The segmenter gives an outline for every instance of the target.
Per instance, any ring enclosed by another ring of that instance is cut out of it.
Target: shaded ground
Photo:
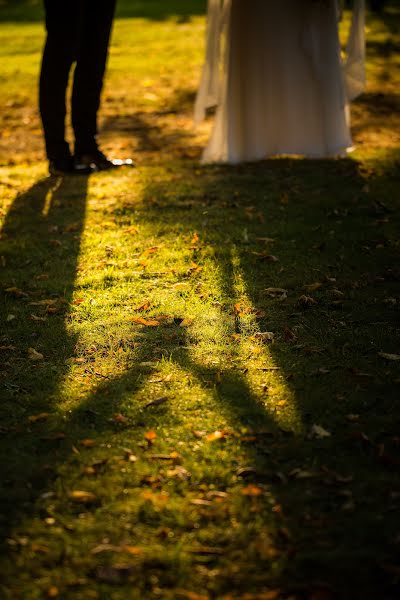
[[[47,180],[34,104],[34,82],[42,37],[39,25],[2,25],[6,37],[3,111],[0,265],[2,278],[0,467],[1,475],[1,596],[5,598],[204,599],[393,599],[399,597],[399,387],[398,151],[395,78],[398,68],[391,12],[385,20],[370,21],[369,90],[354,108],[354,131],[358,149],[349,159],[334,161],[276,160],[234,168],[198,167],[198,157],[209,127],[196,134],[191,126],[191,106],[201,60],[202,18],[178,24],[175,18],[148,23],[140,19],[117,20],[102,115],[102,134],[105,147],[136,157],[139,169],[78,179]]]

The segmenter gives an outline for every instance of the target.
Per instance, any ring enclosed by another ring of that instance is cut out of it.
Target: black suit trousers
[[[72,122],[75,138],[75,154],[93,153],[97,148],[97,116],[106,65],[110,35],[115,8],[116,0],[44,0],[46,19],[47,38],[44,49],[40,78],[40,96],[39,103],[45,138],[47,156],[52,161],[70,156],[70,149],[65,139],[66,95],[70,73],[75,62],[71,109]]]

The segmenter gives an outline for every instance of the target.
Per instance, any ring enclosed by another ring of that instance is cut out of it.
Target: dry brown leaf
[[[48,598],[54,598],[58,597],[60,593],[58,588],[56,586],[52,586],[47,590],[47,594]]]
[[[133,226],[130,227],[125,229],[124,228],[124,233],[131,235],[137,235],[139,233],[139,229],[137,227]]]
[[[44,359],[44,355],[33,348],[28,348],[28,356],[29,360],[35,361],[39,361]]]
[[[51,416],[51,414],[47,412],[43,412],[35,415],[32,415],[28,417],[28,421],[32,423],[38,422],[45,421]]]
[[[304,290],[305,288],[308,292],[312,292],[317,290],[321,288],[324,285],[320,282],[314,282],[316,283],[309,284],[304,286]]]
[[[74,300],[72,304],[76,306],[78,306],[83,303],[84,303],[85,299],[83,298],[76,298],[78,299]]]
[[[191,243],[192,245],[196,245],[200,240],[199,235],[196,233],[195,232],[192,238]]]
[[[305,295],[303,295],[299,297],[298,302],[299,305],[306,308],[317,304],[317,301],[313,298],[309,296]]]
[[[268,295],[273,298],[277,298],[282,300],[287,298],[288,291],[286,289],[273,287],[269,287],[264,290],[264,292]]]
[[[174,592],[176,593],[177,600],[210,600],[210,596],[209,595],[199,594],[198,593],[187,590],[182,589],[178,589]]]
[[[387,360],[393,361],[397,361],[400,360],[400,355],[396,354],[381,352],[379,352],[378,355],[383,358]]]
[[[266,342],[270,342],[274,341],[275,335],[273,332],[258,332],[253,336],[257,341],[257,339]]]
[[[251,484],[241,489],[242,496],[243,495],[251,497],[257,497],[263,494],[263,489],[255,485]]]
[[[143,325],[149,327],[156,327],[160,325],[160,321],[155,319],[145,319],[142,317],[133,317],[131,320],[132,322]]]
[[[331,437],[331,433],[325,429],[321,426],[316,424],[313,424],[310,431],[311,436],[320,439]]]
[[[36,316],[38,315],[31,314],[29,317],[30,320],[37,322],[44,322],[48,319],[46,317]]]
[[[126,417],[120,413],[114,415],[114,421],[117,423],[122,424],[126,424],[128,421],[127,417]]]
[[[146,300],[140,305],[134,309],[137,312],[144,312],[148,310],[151,306],[151,302],[148,300]]]
[[[86,438],[81,440],[80,443],[81,446],[88,448],[94,447],[96,445],[96,441],[95,440],[90,438]]]
[[[157,437],[157,435],[155,431],[153,430],[149,430],[151,431],[146,432],[144,436],[145,440],[147,441],[149,445],[152,445]]]

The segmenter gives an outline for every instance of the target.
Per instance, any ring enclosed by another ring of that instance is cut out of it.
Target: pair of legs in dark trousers
[[[47,156],[51,162],[70,157],[70,149],[65,139],[66,93],[72,64],[76,63],[73,80],[72,103],[71,111],[73,128],[75,137],[75,155],[90,154],[97,151],[97,115],[107,58],[108,48],[116,0],[44,0],[46,15],[47,38],[44,50],[40,80],[40,109],[45,137]]]

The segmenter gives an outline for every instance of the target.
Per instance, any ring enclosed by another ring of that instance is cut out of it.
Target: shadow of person
[[[12,315],[6,325],[1,341],[5,358],[1,375],[2,399],[1,407],[0,466],[2,485],[0,504],[0,529],[3,538],[13,526],[16,519],[20,520],[30,512],[38,495],[47,488],[54,466],[61,458],[56,440],[40,439],[31,428],[38,414],[43,414],[39,419],[46,419],[46,414],[57,411],[55,395],[67,368],[65,361],[72,353],[75,339],[66,330],[65,313],[72,297],[85,220],[88,181],[86,177],[72,178],[44,178],[16,197],[8,210],[1,233],[1,254],[3,262],[3,279],[5,286],[4,315]]]
[[[200,241],[195,261],[208,260],[209,270],[219,274],[213,292],[221,308],[221,319],[226,319],[225,343],[230,343],[229,361],[219,354],[218,344],[206,359],[199,359],[193,349],[196,339],[173,322],[153,330],[143,328],[139,350],[127,371],[100,384],[70,416],[71,427],[81,423],[83,414],[97,410],[102,414],[92,420],[99,436],[114,429],[110,417],[129,399],[129,413],[134,422],[150,428],[177,427],[181,420],[179,406],[144,413],[142,391],[157,371],[147,364],[149,350],[157,349],[159,358],[165,358],[198,383],[228,422],[229,435],[239,437],[241,444],[240,462],[232,460],[232,479],[240,490],[237,472],[242,466],[255,495],[261,484],[264,493],[257,504],[257,530],[272,535],[283,559],[278,567],[272,554],[263,556],[259,546],[248,549],[248,568],[234,575],[236,591],[246,590],[249,570],[263,567],[257,577],[261,585],[275,584],[304,593],[320,580],[345,597],[366,585],[366,574],[356,570],[361,559],[375,565],[391,554],[387,536],[393,521],[383,529],[371,504],[381,498],[382,465],[370,458],[373,445],[364,451],[357,426],[349,431],[344,423],[349,410],[356,414],[367,410],[372,436],[377,432],[374,398],[380,396],[380,409],[387,413],[395,402],[390,381],[384,382],[378,367],[372,374],[368,348],[363,344],[372,331],[363,332],[363,319],[369,318],[354,301],[354,282],[365,280],[370,287],[384,268],[380,254],[365,256],[366,223],[379,217],[380,208],[361,194],[366,182],[356,161],[349,159],[334,161],[300,161],[283,159],[231,168],[221,167],[193,168],[192,163],[168,164],[164,181],[160,175],[143,190],[144,206],[132,205],[135,221],[156,225],[159,245],[173,244],[175,239],[197,231]],[[235,312],[236,303],[260,315],[250,328],[252,334],[273,331],[276,341],[262,352],[260,361],[240,350],[250,327]],[[254,526],[244,515],[239,530],[224,537],[226,557],[240,551],[241,532]],[[301,296],[310,297],[314,284],[327,290],[319,295],[317,312],[298,300]],[[372,590],[388,584],[380,568],[371,571],[367,578]],[[347,349],[355,322],[359,328],[359,342],[349,367]],[[288,299],[270,298],[264,289],[287,289]],[[219,591],[228,589],[232,573],[227,567],[225,575],[219,575]],[[207,482],[221,490],[219,472],[207,475]],[[316,429],[317,435],[309,434],[320,422],[330,430]],[[382,321],[381,305],[371,311]],[[379,322],[374,332],[375,345],[380,338]],[[339,180],[344,182],[339,196],[335,191]],[[364,374],[369,382],[368,395],[362,381]],[[387,491],[391,473],[386,473],[384,486]],[[281,257],[273,260],[271,248]],[[352,576],[351,592],[345,587]],[[201,406],[201,411],[214,410],[208,406]],[[130,439],[139,442],[140,433]],[[263,382],[256,372],[265,373]],[[384,435],[395,435],[394,429]],[[368,488],[369,501],[364,500]]]

